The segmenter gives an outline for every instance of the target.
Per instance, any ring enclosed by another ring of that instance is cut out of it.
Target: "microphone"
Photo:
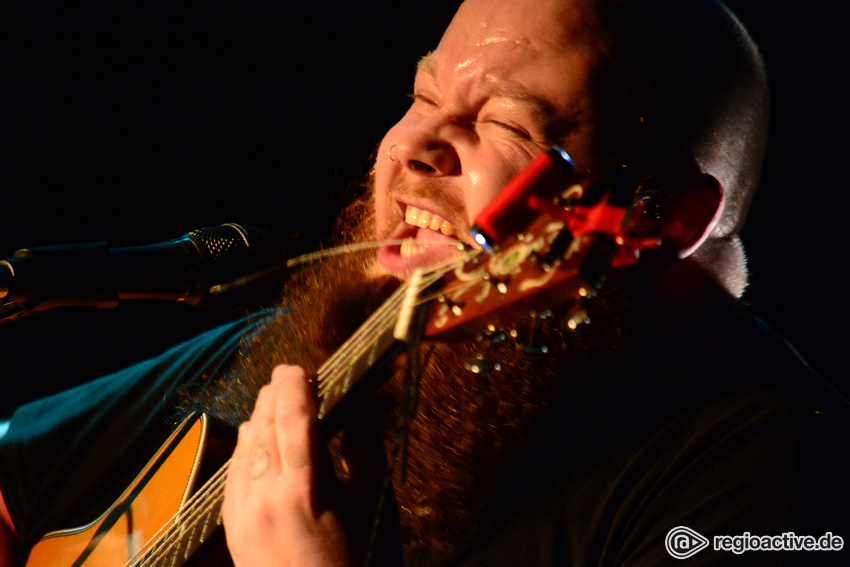
[[[123,300],[148,300],[175,301],[206,309],[232,311],[253,308],[275,301],[288,275],[283,244],[272,234],[261,229],[232,224],[199,229],[167,242],[145,246],[110,248],[104,242],[17,250],[11,259],[0,261],[0,297],[6,305],[20,303],[26,311],[40,311],[63,306],[92,306],[111,309]]]

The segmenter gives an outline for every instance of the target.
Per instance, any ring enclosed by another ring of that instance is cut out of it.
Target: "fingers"
[[[237,449],[234,453],[234,459],[247,464],[246,471],[253,479],[262,476],[267,470],[275,474],[283,474],[286,481],[303,482],[303,475],[299,471],[309,474],[311,463],[312,434],[315,410],[305,372],[298,366],[279,365],[274,369],[270,382],[260,390],[251,419],[240,427]]]
[[[270,557],[275,557],[281,541],[295,542],[288,546],[295,551],[300,549],[296,543],[305,541],[303,536],[315,522],[312,500],[314,489],[312,451],[315,419],[312,397],[304,372],[300,367],[282,366],[274,370],[270,383],[261,389],[250,420],[242,424],[231,462],[225,487],[223,517],[228,546],[237,565],[262,565]]]
[[[314,485],[313,468],[313,459],[315,439],[315,405],[304,370],[299,367],[282,365],[275,368],[272,374],[272,382],[274,401],[274,435],[282,469],[282,480],[298,492],[312,496]]]
[[[273,372],[271,382],[262,388],[259,393],[251,419],[240,426],[237,442],[228,473],[228,482],[226,486],[226,499],[246,501],[250,496],[260,490],[260,481],[271,480],[285,483],[293,488],[292,494],[302,493],[309,497],[312,491],[312,482],[313,406],[312,396],[303,369],[293,366],[278,366]],[[261,485],[270,488],[265,482]]]
[[[343,438],[343,453],[347,456],[352,483],[347,488],[336,480],[327,449],[318,439],[314,400],[303,369],[292,366],[279,366],[274,369],[271,381],[260,392],[251,419],[241,426],[226,485],[223,515],[228,546],[236,565],[308,565],[307,558],[320,558],[328,564],[349,564],[352,558],[365,556],[370,538],[379,491],[375,490],[384,478],[385,456],[382,449],[381,420],[368,418],[381,416],[380,408],[364,412]],[[390,548],[398,550],[397,521],[393,520]],[[379,537],[376,549],[384,547],[385,537]],[[383,507],[394,508],[393,499],[389,498]]]

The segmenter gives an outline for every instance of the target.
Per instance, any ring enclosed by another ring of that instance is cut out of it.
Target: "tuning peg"
[[[601,233],[596,235],[584,260],[579,269],[579,274],[592,286],[597,286],[603,277],[609,270],[612,260],[619,249],[619,244],[615,237],[608,234]]]
[[[530,314],[531,320],[526,333],[524,337],[518,338],[517,343],[521,351],[530,354],[539,355],[548,354],[550,350],[548,346],[543,341],[540,335],[540,330],[544,319],[548,318],[551,314],[549,311],[538,314],[533,312]]]
[[[562,258],[567,251],[574,238],[572,232],[565,226],[557,235],[550,246],[549,251],[542,257],[546,265],[550,265],[556,260]]]
[[[463,313],[463,309],[465,305],[464,301],[457,302],[452,300],[444,294],[440,294],[437,299],[438,302],[446,305],[451,313],[456,316],[461,316]]]
[[[483,273],[482,278],[484,281],[488,282],[491,286],[495,287],[498,292],[503,294],[507,293],[511,280],[510,276],[505,276],[497,277],[488,271]]]
[[[515,333],[507,333],[501,330],[497,330],[495,326],[491,324],[487,326],[485,335],[479,335],[478,339],[486,342],[487,346],[486,351],[478,353],[466,361],[464,366],[469,371],[475,374],[487,374],[495,370],[498,371],[502,369],[502,364],[494,352],[497,344],[507,339],[509,335],[515,337]]]
[[[557,145],[535,157],[529,165],[513,178],[475,219],[469,231],[477,243],[490,253],[507,237],[525,230],[539,214],[528,204],[531,198],[547,200],[552,198],[564,187],[572,182],[576,169],[571,157]]]

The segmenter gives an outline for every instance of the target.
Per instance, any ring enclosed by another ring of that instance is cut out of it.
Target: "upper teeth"
[[[445,235],[450,236],[456,234],[457,230],[453,225],[441,217],[424,210],[421,210],[416,207],[408,205],[405,212],[405,221],[407,224],[421,228],[427,228],[434,231],[438,231]]]

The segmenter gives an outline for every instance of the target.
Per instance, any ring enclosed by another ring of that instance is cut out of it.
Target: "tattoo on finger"
[[[252,453],[250,469],[250,475],[253,480],[262,476],[263,476],[268,469],[270,464],[270,454],[264,445],[258,445]]]

